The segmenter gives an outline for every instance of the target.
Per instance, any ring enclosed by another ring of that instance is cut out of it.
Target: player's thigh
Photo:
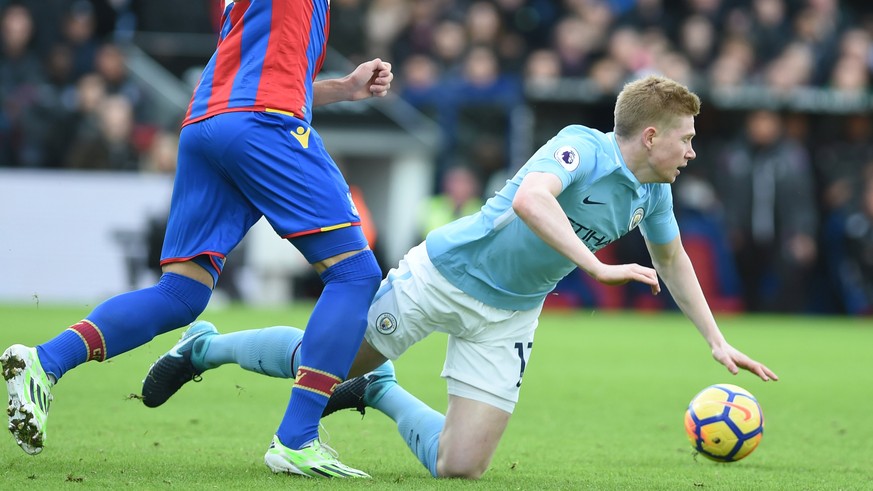
[[[539,309],[528,311],[514,311],[511,316],[500,321],[485,325],[477,332],[466,335],[451,335],[448,341],[445,365],[441,375],[446,379],[450,395],[457,395],[480,400],[511,413],[518,400],[524,374],[529,364],[534,342],[534,336],[538,321]],[[500,318],[483,313],[483,319]],[[468,387],[474,387],[478,392],[469,393]]]
[[[442,376],[446,378],[450,401],[443,432],[440,438],[438,461],[438,472],[445,477],[477,478],[486,471],[509,419],[518,401],[522,379],[530,358],[537,321],[538,311],[518,312],[517,315],[488,326],[468,337],[450,335],[447,350],[447,354]],[[488,312],[483,312],[483,318],[489,318]],[[492,318],[504,315],[498,311]]]
[[[249,113],[245,122],[246,138],[238,141],[233,150],[234,158],[227,161],[228,170],[242,193],[266,218],[279,236],[292,239],[344,228],[360,226],[360,218],[352,201],[349,188],[342,174],[326,150],[320,137],[306,122],[289,116],[273,113]],[[360,233],[361,240],[350,243],[342,240],[332,244],[315,256],[303,250],[308,261],[312,263],[366,247],[366,241]]]
[[[215,128],[217,124],[214,117],[204,121],[187,126],[181,131],[177,168],[168,221],[161,257],[161,264],[186,261],[202,255],[210,255],[219,270],[226,256],[240,241],[248,230],[260,217],[259,213],[244,196],[221,167],[222,149],[216,145]]]
[[[456,477],[477,478],[486,471],[492,459],[497,446],[506,428],[511,414],[490,404],[476,400],[452,395],[449,400],[444,427],[440,436],[437,464],[438,474],[442,477]]]

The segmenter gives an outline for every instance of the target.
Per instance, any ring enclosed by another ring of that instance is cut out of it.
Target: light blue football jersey
[[[660,244],[671,242],[680,233],[673,212],[671,186],[663,183],[641,184],[629,170],[623,160],[613,133],[605,133],[580,125],[572,125],[563,129],[536,152],[511,180],[474,215],[464,217],[432,231],[426,236],[426,247],[431,261],[446,279],[461,290],[486,304],[507,310],[528,310],[539,306],[560,280],[575,269],[575,264],[542,241],[512,210],[512,201],[525,175],[531,172],[548,172],[560,177],[564,187],[557,199],[579,238],[592,251],[596,251],[626,234],[639,225],[647,240]]]

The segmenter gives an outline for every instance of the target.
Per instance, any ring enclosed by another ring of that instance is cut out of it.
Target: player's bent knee
[[[156,311],[150,316],[157,326],[157,334],[189,324],[195,320],[205,309],[209,301],[212,292],[211,288],[192,278],[173,272],[165,272],[154,288],[142,290],[149,293],[149,298],[153,299],[151,308]]]
[[[437,461],[437,477],[444,478],[456,478],[472,480],[476,480],[480,479],[487,469],[489,463],[485,461],[477,461],[474,459],[465,460],[459,459],[445,458],[441,456]]]
[[[332,282],[341,282],[365,284],[373,288],[374,292],[381,281],[382,273],[373,253],[370,249],[364,249],[336,263],[331,266],[321,274],[322,279],[325,283]]]
[[[346,252],[329,257],[312,263],[312,265],[319,273],[334,265],[347,259],[355,256],[370,249],[361,249]]]
[[[166,264],[162,266],[162,273],[174,273],[191,279],[199,282],[205,285],[211,289],[217,280],[218,272],[211,272],[204,267],[191,260]]]

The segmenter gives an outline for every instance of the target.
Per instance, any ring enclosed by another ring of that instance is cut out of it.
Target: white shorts
[[[435,331],[449,334],[445,364],[441,376],[447,379],[449,394],[481,401],[511,413],[517,401],[522,377],[532,349],[534,334],[542,307],[523,311],[504,310],[489,306],[461,291],[446,280],[431,263],[423,243],[409,251],[397,267],[391,270],[381,285],[368,312],[368,326],[365,337],[368,343],[389,359],[396,359],[412,345]]]

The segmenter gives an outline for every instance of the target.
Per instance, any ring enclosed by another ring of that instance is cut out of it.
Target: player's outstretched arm
[[[378,58],[361,64],[350,74],[341,78],[316,81],[313,85],[313,107],[343,101],[355,101],[373,97],[384,97],[388,92],[394,76],[391,64]]]
[[[753,360],[727,343],[714,318],[703,293],[689,257],[683,247],[679,235],[668,244],[656,244],[646,241],[647,246],[658,274],[664,281],[677,304],[705,339],[711,348],[713,357],[727,368],[733,375],[743,369],[755,374],[765,381],[779,379],[772,371],[761,363]]]
[[[525,176],[513,200],[513,209],[519,218],[539,237],[551,247],[566,257],[597,281],[609,285],[619,285],[633,280],[649,285],[654,295],[661,291],[657,275],[654,269],[635,264],[609,265],[602,263],[582,242],[576,235],[564,212],[556,198],[562,191],[562,183],[556,175],[544,172],[531,172]]]

